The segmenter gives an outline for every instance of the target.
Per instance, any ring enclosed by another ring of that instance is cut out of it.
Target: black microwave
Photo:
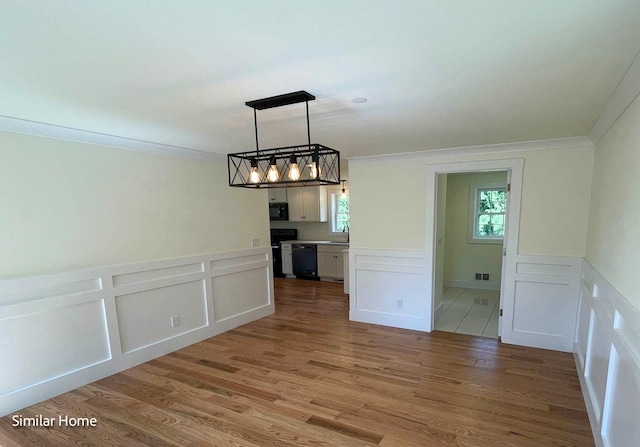
[[[289,218],[288,207],[288,203],[269,203],[269,210],[270,220],[280,220],[287,221]]]

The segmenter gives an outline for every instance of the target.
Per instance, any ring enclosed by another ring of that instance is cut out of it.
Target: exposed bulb
[[[346,192],[344,188],[342,189],[341,198],[346,198]]]
[[[279,174],[277,168],[274,166],[270,166],[267,177],[268,181],[273,182],[275,182],[279,180]]]
[[[275,157],[271,157],[270,164],[267,175],[267,180],[270,182],[275,182],[279,180],[280,176],[279,177],[279,172],[277,167]]]
[[[255,184],[260,183],[260,176],[258,170],[257,162],[256,161],[252,161],[251,166],[249,177],[249,181]]]
[[[297,163],[291,163],[289,170],[288,176],[290,180],[296,181],[300,179],[300,171],[298,166]]]
[[[318,177],[319,171],[318,166],[317,168],[316,162],[312,162],[310,165],[310,178],[315,179]]]

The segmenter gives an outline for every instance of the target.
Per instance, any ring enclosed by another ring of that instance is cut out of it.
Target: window
[[[471,221],[469,227],[469,242],[474,243],[502,243],[504,236],[506,212],[506,185],[498,183],[496,184],[484,184],[480,185],[476,184],[470,186],[470,214]]]
[[[330,196],[331,198],[331,231],[334,233],[348,233],[350,221],[349,216],[349,196],[342,197],[342,193],[338,190],[337,192],[332,192]]]

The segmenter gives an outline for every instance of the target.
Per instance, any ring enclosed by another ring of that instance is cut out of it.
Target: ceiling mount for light
[[[245,104],[254,109],[254,120],[256,147],[255,151],[251,151],[228,154],[229,186],[256,188],[288,187],[297,186],[311,186],[333,184],[340,184],[340,155],[338,151],[319,144],[311,144],[309,121],[309,111],[308,102],[316,98],[304,90],[247,102]],[[308,139],[307,144],[260,150],[258,141],[257,110],[261,110],[294,104],[301,102],[306,102],[307,135]]]

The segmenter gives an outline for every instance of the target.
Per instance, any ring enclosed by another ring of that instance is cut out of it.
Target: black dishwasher
[[[292,260],[293,274],[297,277],[309,279],[314,279],[318,278],[317,271],[317,246],[314,244],[292,244]]]

